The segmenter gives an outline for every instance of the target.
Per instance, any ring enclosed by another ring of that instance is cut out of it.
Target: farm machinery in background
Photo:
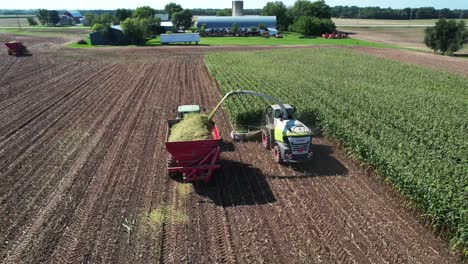
[[[349,38],[349,33],[343,32],[335,32],[328,34],[329,33],[322,34],[322,38],[329,39],[345,39]]]
[[[8,41],[10,42],[6,42],[5,44],[8,50],[8,55],[19,56],[26,56],[31,55],[27,48],[22,42],[16,41]]]
[[[270,96],[252,91],[239,90],[227,93],[210,113],[207,119],[212,120],[218,110],[225,100],[231,96],[244,94],[257,96],[265,98],[275,103],[266,108],[265,124],[258,131],[261,135],[262,146],[268,150],[272,150],[273,156],[275,161],[280,164],[301,162],[309,160],[314,156],[311,147],[313,134],[311,130],[301,122],[293,118],[297,108],[291,105],[283,104],[276,99]],[[189,182],[202,180],[206,182],[210,181],[215,171],[221,167],[217,164],[221,150],[219,131],[215,123],[213,127],[211,139],[191,141],[169,142],[169,136],[171,127],[179,122],[185,114],[192,113],[200,113],[201,108],[197,105],[184,105],[178,107],[177,120],[168,120],[166,140],[166,148],[168,152],[167,165],[168,172],[172,177],[176,174],[182,174],[185,181]],[[248,134],[234,131],[230,134],[235,140],[246,139]]]

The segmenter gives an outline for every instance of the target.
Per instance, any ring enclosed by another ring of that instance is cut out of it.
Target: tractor
[[[284,103],[284,108],[287,112],[287,116],[283,115],[281,106],[277,104],[275,105],[271,105],[266,108],[265,126],[262,130],[262,144],[264,148],[268,150],[273,149],[274,158],[276,162],[280,164],[297,162],[309,160],[313,157],[313,152],[311,151],[312,135],[312,131],[301,122],[294,118],[296,107]]]
[[[211,119],[225,99],[232,95],[243,94],[247,94],[265,98],[275,103],[266,108],[265,123],[262,130],[262,144],[264,148],[273,152],[275,161],[280,164],[301,162],[309,160],[313,157],[313,153],[311,147],[313,132],[304,124],[294,118],[296,111],[296,107],[288,104],[283,104],[276,99],[270,96],[252,91],[240,90],[227,93],[207,118]],[[234,130],[231,134],[235,140],[245,138],[246,133],[237,133]]]
[[[191,113],[198,113],[198,115],[201,111],[201,109],[199,105],[180,105],[177,109],[177,115],[176,119],[183,119],[184,116]]]

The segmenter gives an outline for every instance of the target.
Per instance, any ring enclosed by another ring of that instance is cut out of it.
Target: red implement
[[[168,174],[179,173],[183,174],[184,181],[188,182],[199,181],[201,180],[207,182],[211,180],[215,171],[220,168],[218,160],[221,150],[219,145],[220,141],[219,133],[216,125],[215,124],[212,133],[213,139],[190,141],[172,142],[168,142],[169,133],[172,126],[181,120],[168,120],[168,127],[165,144],[168,152]]]
[[[8,50],[8,54],[11,55],[17,56],[22,55],[27,55],[28,53],[26,46],[24,46],[22,42],[14,41],[9,41],[11,42],[6,42],[5,45],[7,46]]]

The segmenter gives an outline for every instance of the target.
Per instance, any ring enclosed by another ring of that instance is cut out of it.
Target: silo
[[[235,0],[237,1],[232,1],[232,16],[243,16],[243,1],[239,1]]]

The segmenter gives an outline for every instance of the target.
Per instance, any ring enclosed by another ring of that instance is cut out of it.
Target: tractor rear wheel
[[[274,157],[275,161],[279,164],[283,164],[284,162],[283,156],[280,148],[279,145],[276,144],[274,148]]]
[[[268,128],[263,128],[262,131],[262,144],[265,149],[270,150],[271,148],[271,137],[270,132]]]

